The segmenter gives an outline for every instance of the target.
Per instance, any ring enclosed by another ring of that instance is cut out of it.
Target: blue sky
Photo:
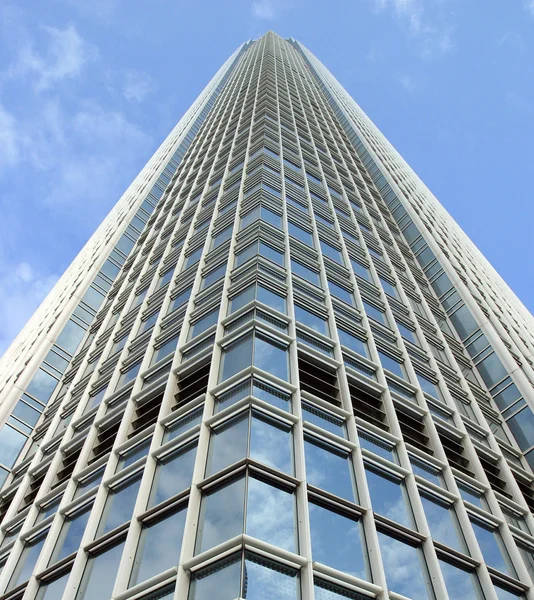
[[[228,56],[246,39],[256,38],[269,29],[302,41],[334,74],[451,213],[529,309],[534,310],[534,274],[532,246],[534,211],[529,181],[534,161],[534,0],[242,0],[127,0],[32,0],[12,4],[7,0],[0,9],[0,353],[4,350],[150,156]]]

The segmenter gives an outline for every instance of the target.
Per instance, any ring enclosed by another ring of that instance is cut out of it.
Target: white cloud
[[[253,2],[252,7],[252,12],[253,16],[259,19],[266,20],[271,20],[275,19],[277,12],[273,3],[271,0],[258,0]]]
[[[525,1],[524,5],[526,10],[533,16],[534,16],[534,0],[525,0]]]
[[[24,42],[19,51],[16,60],[9,68],[7,74],[11,78],[22,78],[31,77],[35,90],[39,92],[50,89],[57,83],[65,79],[70,79],[78,77],[86,63],[93,59],[97,51],[83,40],[74,26],[71,25],[62,30],[54,27],[42,26],[41,30],[46,34],[47,41],[46,48],[40,51],[35,49],[35,44],[33,40],[29,39]]]
[[[398,82],[405,91],[412,93],[418,90],[419,86],[415,79],[411,76],[407,74],[401,74],[398,78]]]
[[[125,72],[125,81],[123,89],[123,96],[130,102],[142,102],[145,98],[153,89],[153,85],[151,77],[146,73],[133,69],[131,69]]]

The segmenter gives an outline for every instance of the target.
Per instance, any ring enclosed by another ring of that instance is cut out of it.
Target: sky
[[[114,204],[221,65],[242,42],[259,37],[270,28],[283,37],[296,37],[326,65],[458,222],[530,311],[534,311],[534,273],[533,248],[534,204],[528,182],[534,162],[534,0],[164,0],[27,0],[23,3],[2,0],[0,14],[0,355],[7,347]]]

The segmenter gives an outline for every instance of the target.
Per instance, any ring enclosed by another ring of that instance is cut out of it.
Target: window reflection
[[[79,590],[76,596],[76,600],[101,600],[111,597],[122,553],[124,546],[124,542],[122,542],[98,555],[91,555],[88,560],[84,572]]]
[[[304,441],[305,447],[306,471],[307,482],[312,485],[323,489],[331,493],[346,499],[350,501],[354,501],[353,479],[351,471],[352,467],[348,453],[329,445],[324,444],[313,438],[306,436]]]
[[[126,483],[111,489],[106,504],[101,520],[99,528],[99,535],[106,533],[130,520],[133,512],[141,479],[141,474],[132,479],[128,480]]]
[[[332,583],[316,578],[314,582],[314,594],[315,600],[343,600],[347,598],[354,600],[366,600],[366,597],[354,592],[350,591]]]
[[[363,579],[368,579],[365,557],[365,547],[363,539],[363,530],[360,522],[316,504],[310,502],[309,509],[313,560],[334,568],[356,577]]]
[[[487,565],[515,577],[515,573],[509,564],[508,554],[497,527],[493,528],[488,524],[486,524],[472,518],[471,523],[484,559]]]
[[[188,600],[212,600],[216,598],[219,600],[234,600],[239,597],[240,593],[241,565],[241,560],[239,555],[234,555],[198,571],[192,575]]]
[[[71,570],[52,581],[40,585],[36,600],[57,600],[62,598],[70,573]]]
[[[389,591],[390,590],[403,595],[413,600],[426,600],[430,597],[425,586],[425,577],[426,569],[423,556],[420,550],[386,534],[379,531],[378,535],[379,545]]]
[[[458,526],[454,510],[451,506],[429,495],[421,493],[420,495],[428,524],[432,538],[437,541],[447,545],[459,551],[465,550],[462,538],[459,532]]]
[[[412,526],[412,520],[408,512],[407,505],[407,496],[405,499],[405,491],[401,480],[383,471],[379,471],[366,466],[366,474],[373,511],[403,525],[410,527]]]
[[[62,528],[51,559],[50,564],[59,561],[77,551],[78,549],[88,521],[92,506],[91,504],[82,511],[71,517],[66,518]]]
[[[478,588],[475,572],[467,572],[440,559],[439,561],[441,570],[447,591],[450,598],[458,598],[464,600],[479,600],[480,596],[477,592]]]
[[[47,530],[37,538],[25,543],[16,567],[6,589],[11,589],[24,582],[29,579],[34,569],[47,536],[49,530]]]
[[[194,444],[181,448],[175,452],[158,460],[149,502],[149,507],[154,506],[190,487],[191,483],[196,455],[196,441]]]
[[[129,585],[131,587],[137,583],[144,581],[178,564],[179,560],[185,523],[186,507],[153,523],[143,525],[141,532]]]

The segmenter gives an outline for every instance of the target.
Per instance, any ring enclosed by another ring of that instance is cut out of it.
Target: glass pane
[[[286,302],[284,298],[276,294],[264,287],[259,285],[257,288],[257,300],[263,303],[280,312],[285,313],[286,311]]]
[[[366,565],[364,557],[363,531],[359,522],[315,504],[309,502],[309,509],[313,560],[334,568],[361,579],[367,579]]]
[[[230,305],[231,307],[230,312],[233,312],[239,309],[255,299],[256,285],[250,286],[234,297],[232,299]]]
[[[45,541],[48,530],[44,535],[36,540],[25,544],[16,567],[7,587],[7,589],[11,589],[24,582],[29,579],[34,569]]]
[[[486,526],[472,520],[472,526],[485,561],[488,565],[502,572],[515,576],[514,572],[508,568],[508,562],[504,557],[507,553],[497,528],[493,530]]]
[[[514,593],[497,586],[494,587],[495,591],[497,595],[498,600],[524,600],[525,596]]]
[[[0,432],[0,463],[10,468],[14,463],[28,438],[8,425],[6,423]]]
[[[390,590],[403,595],[413,600],[426,600],[430,597],[427,591],[423,575],[426,571],[422,555],[419,550],[381,532],[377,533],[389,591]]]
[[[319,443],[312,442],[310,438],[305,438],[306,477],[309,484],[313,485],[350,501],[354,501],[354,495],[352,481],[350,460],[348,455],[331,447],[320,445]]]
[[[214,429],[211,434],[210,447],[206,474],[211,475],[240,460],[247,456],[249,424],[249,413],[247,412]]]
[[[407,504],[408,498],[405,499],[403,485],[399,481],[389,478],[385,473],[380,474],[366,467],[366,474],[373,511],[403,525],[410,527],[412,526],[412,521],[408,513]]]
[[[154,506],[190,487],[192,478],[197,449],[196,444],[180,450],[158,461],[149,502],[149,507]]]
[[[83,512],[77,514],[71,518],[66,518],[49,564],[59,561],[78,550],[83,535],[88,521],[92,506],[91,506]]]
[[[251,428],[250,455],[253,459],[257,460],[274,468],[287,473],[292,473],[292,437],[290,431],[267,417],[262,417],[257,413],[253,413]]]
[[[241,564],[240,555],[235,555],[214,564],[193,574],[189,593],[188,600],[234,600],[239,597],[240,593]]]
[[[289,411],[290,409],[290,401],[291,397],[290,395],[262,382],[254,380],[252,393],[255,397],[284,410]]]
[[[289,551],[295,552],[295,525],[294,518],[295,508],[293,495],[285,491],[253,478],[248,479],[248,495],[246,529],[246,533],[254,537]]]
[[[465,550],[463,542],[461,538],[453,508],[442,504],[421,494],[421,499],[431,534],[434,540],[442,543],[462,552]]]
[[[101,554],[89,558],[84,572],[80,588],[76,596],[76,600],[101,600],[111,597],[124,545],[124,541]]]
[[[367,597],[345,589],[339,586],[330,583],[326,581],[322,581],[318,579],[315,579],[314,592],[315,600],[344,600],[348,598],[352,600],[367,600]]]
[[[368,355],[366,344],[358,338],[342,329],[338,329],[338,332],[340,343],[348,348],[353,351],[363,356],[367,357]]]
[[[139,475],[136,479],[128,483],[126,487],[122,487],[116,491],[112,489],[109,494],[99,527],[99,535],[103,534],[130,520],[132,515],[136,500],[141,478]]]
[[[187,509],[183,509],[154,524],[143,526],[141,532],[129,585],[130,587],[138,583],[146,580],[178,564],[179,561]]]
[[[328,336],[330,333],[328,323],[326,320],[297,305],[294,306],[295,313],[295,317],[297,321],[324,335]]]
[[[221,374],[220,380],[224,380],[228,378],[251,365],[252,361],[253,340],[251,335],[247,335],[223,350]]]
[[[296,572],[285,569],[280,565],[259,557],[248,555],[245,561],[245,568],[243,586],[242,597],[257,600],[297,600],[299,596],[298,592],[299,582]]]
[[[387,355],[379,351],[378,352],[379,358],[384,369],[386,369],[391,372],[404,379],[404,372],[401,363]]]
[[[480,596],[477,594],[476,575],[460,569],[444,561],[440,560],[439,561],[446,588],[450,599],[460,598],[463,600],[479,600]]]
[[[70,574],[70,570],[69,572],[49,583],[43,584],[39,587],[39,591],[36,597],[36,600],[60,600],[62,597]]]
[[[315,406],[302,402],[302,407],[303,419],[336,435],[342,437],[346,437],[345,432],[344,420],[318,408]]]
[[[288,380],[288,357],[286,349],[256,334],[254,348],[254,365],[259,368],[268,372],[284,380]]]
[[[201,512],[196,544],[196,553],[202,552],[238,535],[243,533],[244,517],[244,505],[245,479],[241,478],[204,496],[201,505]]]

